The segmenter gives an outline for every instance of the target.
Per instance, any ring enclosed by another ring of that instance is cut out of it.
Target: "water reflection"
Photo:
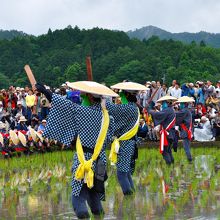
[[[149,193],[147,186],[138,190],[134,198],[128,197],[129,198],[123,197],[120,191],[115,194],[110,196],[106,202],[104,202],[104,207],[106,214],[104,219],[150,219],[159,218],[160,216],[169,215],[169,219],[179,219],[192,218],[201,215],[206,216],[210,219],[215,217],[220,211],[220,197],[216,199],[216,203],[212,204],[211,198],[207,197],[209,204],[207,208],[202,208],[203,198],[202,191],[198,196],[194,205],[189,201],[181,211],[181,207],[175,207],[179,204],[175,204],[175,199],[168,201],[164,204],[162,202],[162,193]],[[1,198],[0,215],[2,219],[14,219],[15,215],[17,219],[76,219],[76,218],[72,210],[70,199],[70,188],[64,187],[62,191],[54,193],[49,192],[38,196],[27,193],[23,195],[19,195],[14,193],[9,196]],[[176,210],[169,213],[169,206],[173,206],[172,210]]]
[[[163,174],[163,169],[161,168],[159,177],[154,169],[148,172],[141,172],[137,173],[135,179],[136,187],[136,194],[132,197],[124,197],[119,186],[116,184],[110,187],[114,188],[111,192],[107,190],[107,200],[103,203],[105,212],[104,219],[195,219],[217,219],[220,212],[220,183],[219,185],[220,176],[219,172],[214,169],[215,166],[213,157],[204,155],[195,158],[195,163],[182,166],[177,165],[170,169],[167,175]],[[40,191],[33,190],[28,184],[19,186],[17,190],[6,191],[2,188],[0,196],[0,219],[76,219],[71,206],[71,188],[65,182],[54,182],[48,181]],[[41,184],[39,181],[35,184]],[[202,173],[202,175],[197,174]]]

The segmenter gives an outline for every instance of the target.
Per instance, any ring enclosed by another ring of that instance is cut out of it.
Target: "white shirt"
[[[168,88],[167,95],[170,95],[171,94],[171,90],[176,87],[171,86]]]
[[[216,97],[219,98],[220,98],[220,88],[216,87],[215,89]]]
[[[170,95],[176,98],[180,98],[181,96],[182,90],[180,88],[176,89],[175,87],[171,89]]]

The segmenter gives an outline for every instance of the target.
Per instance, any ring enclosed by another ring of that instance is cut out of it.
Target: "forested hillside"
[[[22,37],[28,35],[23,32],[15,30],[9,30],[11,31],[5,30],[1,30],[0,28],[0,38],[1,40],[4,39],[10,40],[16,37]]]
[[[164,30],[157,27],[151,26],[147,26],[139,29],[137,29],[133,31],[128,31],[127,33],[130,38],[136,38],[141,40],[150,38],[153,36],[157,36],[162,40],[166,39],[167,40],[171,39],[180,41],[186,43],[190,43],[194,41],[199,44],[202,40],[206,44],[212,47],[219,48],[220,48],[220,34],[210,33],[203,31],[196,33],[183,32],[181,33],[172,33]]]
[[[203,44],[199,45],[192,43],[188,45],[171,40],[160,40],[156,36],[144,41],[129,38],[126,33],[107,30],[96,28],[89,30],[81,30],[77,27],[69,27],[62,30],[53,31],[49,30],[47,34],[37,37],[29,36],[15,38],[11,40],[0,40],[0,87],[2,88],[12,84],[19,86],[23,86],[28,83],[26,75],[23,69],[25,64],[29,64],[35,74],[37,80],[53,86],[57,86],[66,81],[87,80],[85,61],[86,56],[90,55],[92,59],[93,72],[94,80],[110,84],[127,79],[142,83],[148,80],[161,80],[165,73],[167,84],[173,79],[177,79],[181,82],[187,82],[210,79],[215,81],[220,79],[220,49],[216,49],[208,47]]]

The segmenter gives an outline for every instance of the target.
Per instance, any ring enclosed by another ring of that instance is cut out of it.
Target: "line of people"
[[[41,125],[39,126],[39,130],[37,131],[30,127],[30,126],[26,129],[28,130],[23,130],[23,129],[25,125],[24,124],[26,120],[24,116],[21,116],[19,123],[23,124],[21,130],[19,128],[14,130],[10,130],[9,133],[0,133],[0,151],[4,158],[10,158],[14,155],[21,156],[21,153],[24,153],[25,155],[29,155],[36,151],[37,152],[43,152],[50,151],[51,142],[50,142],[42,137],[42,133],[43,133],[46,126],[46,120],[43,120]]]

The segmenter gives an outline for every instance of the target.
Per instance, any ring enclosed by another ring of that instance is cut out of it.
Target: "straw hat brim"
[[[111,86],[112,89],[118,89],[125,90],[136,91],[140,91],[147,90],[147,87],[141,84],[132,82],[121,82],[123,83],[118,83],[114,85]]]
[[[18,137],[23,146],[26,146],[27,142],[26,138],[24,134],[20,132],[18,132]]]
[[[3,146],[4,142],[4,139],[1,133],[0,134],[0,142]]]
[[[187,103],[194,102],[196,101],[192,98],[187,96],[182,96],[184,97],[180,97],[177,101],[177,103]]]
[[[43,138],[41,133],[37,132],[36,131],[36,135],[40,140],[42,143],[44,140],[44,138]]]
[[[157,102],[168,101],[177,101],[177,98],[170,96],[165,96],[161,97],[158,101],[157,99]]]
[[[9,135],[10,133],[10,137],[13,143],[13,144],[17,145],[19,143],[19,139],[15,131],[11,130],[10,129]]]
[[[106,96],[117,97],[118,95],[118,94],[114,92],[109,88],[103,85],[93,81],[77,81],[79,82],[67,83],[68,87],[79,90],[83,92],[89,93],[92,94]]]
[[[34,142],[35,141],[36,141],[37,138],[35,130],[31,128],[29,128],[30,134]]]

